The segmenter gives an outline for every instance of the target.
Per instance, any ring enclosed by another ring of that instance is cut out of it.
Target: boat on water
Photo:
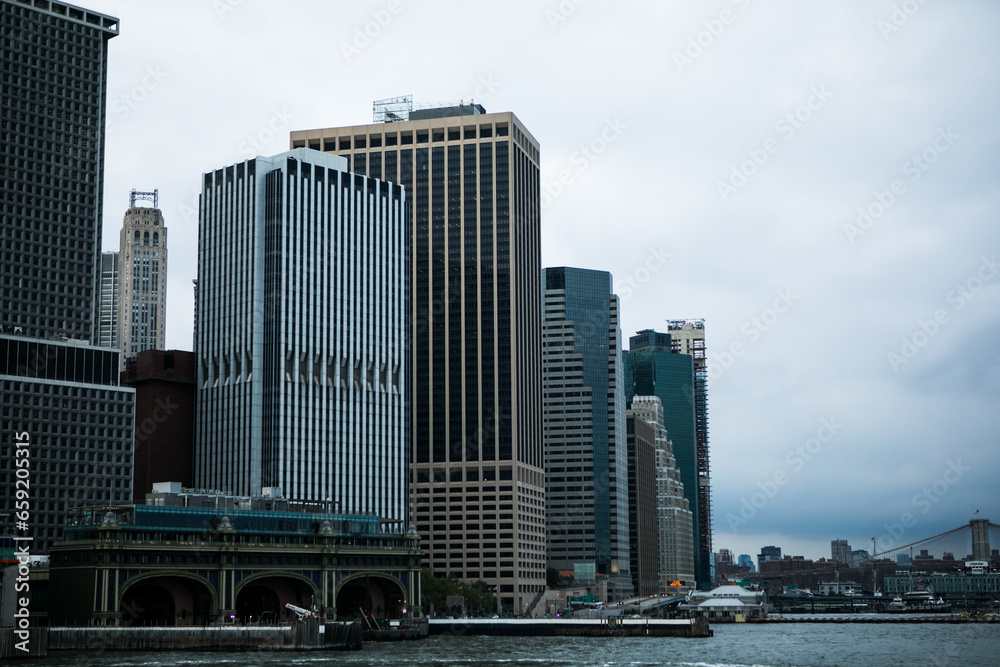
[[[932,592],[928,590],[923,590],[919,591],[913,591],[904,593],[904,601],[909,604],[925,604],[933,602],[934,598]]]

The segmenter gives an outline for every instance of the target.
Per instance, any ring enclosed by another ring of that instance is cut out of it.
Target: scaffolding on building
[[[704,335],[704,319],[694,318],[667,320],[668,332],[678,332],[686,330],[701,332],[698,337],[692,336],[688,348],[682,349],[682,340],[672,337],[672,349],[676,352],[693,356],[695,389],[694,394],[696,425],[696,449],[699,489],[698,487],[700,541],[699,550],[701,554],[712,554],[711,494],[707,394],[708,382],[707,353]]]
[[[153,208],[158,208],[158,189],[154,190],[151,192],[145,192],[132,189],[130,193],[130,201],[129,208],[134,208],[137,201],[147,201],[151,202]]]
[[[373,123],[384,123],[408,121],[410,112],[413,110],[413,100],[412,95],[402,96],[373,101]]]

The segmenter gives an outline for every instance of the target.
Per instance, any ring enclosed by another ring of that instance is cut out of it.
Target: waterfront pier
[[[688,619],[650,619],[597,618],[593,619],[429,619],[429,635],[484,636],[652,636],[675,637],[708,637],[713,635],[708,623],[704,618]]]

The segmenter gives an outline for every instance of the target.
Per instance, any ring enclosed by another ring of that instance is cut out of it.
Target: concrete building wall
[[[122,375],[122,385],[135,388],[134,476],[132,487],[133,502],[143,502],[155,482],[177,481],[188,487],[193,487],[193,454],[196,360],[193,352],[179,351],[145,350],[137,354],[136,358],[126,365],[126,370]]]
[[[89,346],[57,343],[0,335],[0,437],[4,443],[27,440],[29,465],[28,486],[28,517],[20,534],[32,537],[31,553],[44,554],[69,519],[69,510],[83,504],[127,502],[131,495],[132,469],[132,437],[134,418],[134,389],[118,387],[118,351]],[[15,446],[0,449],[0,513],[13,515],[17,507]]]

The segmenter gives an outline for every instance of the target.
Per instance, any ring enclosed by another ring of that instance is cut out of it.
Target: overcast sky
[[[622,303],[624,337],[674,318],[705,318],[711,363],[710,414],[715,547],[755,555],[767,543],[806,557],[829,556],[834,537],[865,549],[879,536],[879,551],[963,525],[976,512],[999,521],[1000,423],[1000,192],[998,188],[1000,64],[1000,4],[981,1],[853,0],[826,2],[726,0],[526,1],[483,3],[412,0],[365,2],[214,0],[142,2],[84,0],[80,4],[121,18],[121,34],[110,42],[103,248],[115,249],[130,189],[158,189],[169,232],[168,348],[192,349],[192,279],[196,276],[197,196],[202,173],[254,156],[287,151],[289,130],[369,123],[373,100],[411,93],[418,108],[474,100],[491,112],[513,111],[541,143],[543,263],[612,271]]]

